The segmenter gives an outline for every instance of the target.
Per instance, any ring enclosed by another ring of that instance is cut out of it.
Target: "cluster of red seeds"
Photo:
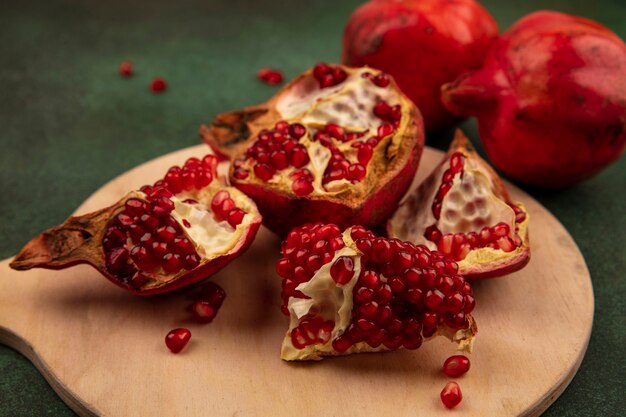
[[[366,177],[366,170],[365,166],[371,157],[373,150],[372,144],[365,144],[368,148],[361,152],[362,156],[357,163],[350,163],[343,152],[333,144],[333,140],[343,143],[349,142],[364,136],[366,132],[349,132],[339,125],[333,123],[329,123],[315,133],[313,138],[331,151],[331,157],[322,179],[323,184],[342,179],[346,179],[354,183],[361,181]],[[363,143],[359,141],[352,145]],[[369,148],[369,155],[366,154]]]
[[[276,268],[277,274],[283,278],[281,295],[283,303],[281,308],[284,314],[289,315],[287,304],[289,297],[303,298],[303,294],[295,289],[299,284],[310,280],[319,268],[333,259],[336,250],[342,249],[345,245],[341,236],[341,231],[338,226],[331,224],[325,225],[319,224],[305,225],[292,230],[282,244],[282,253],[284,257],[278,261]]]
[[[330,320],[324,321],[321,317],[309,315],[307,315],[300,319],[298,326],[291,331],[291,340],[294,347],[301,349],[309,345],[318,344],[325,344],[330,340],[331,334],[335,326],[334,321]]]
[[[227,221],[234,229],[242,222],[245,215],[245,212],[241,209],[235,206],[235,202],[227,191],[221,189],[213,198],[211,204],[211,209],[217,221]]]
[[[387,87],[390,84],[391,80],[388,74],[384,73],[380,73],[376,75],[374,75],[368,72],[364,72],[362,75],[363,78],[367,78],[368,79],[377,86],[383,88]]]
[[[200,259],[192,242],[187,238],[178,222],[171,215],[175,205],[170,197],[183,191],[199,190],[210,184],[216,174],[217,160],[213,155],[207,155],[204,159],[190,158],[182,168],[177,166],[170,168],[165,177],[154,184],[142,187],[141,191],[146,194],[146,198],[130,198],[125,201],[124,208],[111,219],[104,234],[103,245],[107,270],[129,286],[136,288],[145,284],[148,279],[141,272],[162,271],[168,274],[176,274],[182,269],[191,270],[199,265]],[[191,226],[186,220],[182,222],[186,228]]]
[[[364,342],[375,348],[381,345],[393,350],[402,346],[408,349],[416,349],[421,345],[423,337],[431,337],[442,323],[455,329],[467,326],[466,314],[470,313],[475,305],[471,287],[461,276],[457,275],[458,266],[439,252],[431,252],[424,246],[402,241],[377,237],[360,226],[352,227],[351,234],[361,254],[361,272],[353,291],[354,301],[351,323],[343,334],[333,341],[333,348],[339,352],[344,352],[356,343]],[[286,304],[289,297],[303,298],[303,294],[295,289],[300,283],[309,280],[321,265],[332,261],[334,250],[326,250],[321,257],[315,252],[318,241],[323,240],[326,248],[331,242],[338,241],[332,245],[340,249],[344,244],[337,226],[315,224],[295,229],[283,244],[283,257],[277,265],[277,271],[283,279],[283,312],[287,313]],[[354,264],[352,258],[343,256],[336,259],[330,269],[331,276],[338,285],[344,285],[354,277]],[[317,236],[318,230],[333,231],[330,242]]]
[[[457,261],[463,260],[471,250],[486,247],[511,252],[522,243],[517,234],[514,239],[510,237],[510,227],[505,223],[501,222],[492,227],[485,226],[478,232],[442,234],[436,225],[432,225],[426,228],[424,235],[427,239],[437,244],[437,249],[449,257]],[[464,155],[457,151],[450,157],[450,167],[443,172],[441,185],[440,185],[431,207],[433,214],[436,219],[440,218],[443,200],[451,188],[455,176],[463,173]],[[510,204],[516,215],[516,233],[518,229],[517,224],[523,221],[526,217],[525,212],[514,204]]]
[[[325,88],[334,86],[340,84],[347,79],[347,73],[339,66],[331,65],[322,62],[316,65],[313,70],[313,75],[316,80],[321,88]]]
[[[212,282],[209,282],[202,286],[202,298],[191,305],[190,308],[196,320],[202,323],[210,323],[216,316],[226,296],[225,290],[218,285]]]
[[[271,179],[277,171],[281,171],[291,166],[297,168],[301,168],[310,162],[309,156],[306,147],[298,141],[306,134],[306,128],[302,125],[298,123],[290,124],[285,121],[278,121],[273,129],[264,129],[258,134],[257,139],[250,148],[247,149],[244,158],[234,162],[235,169],[232,175],[237,179],[245,179],[249,176],[249,172],[243,166],[246,157],[254,161],[253,169],[256,176],[263,181],[267,181]]]
[[[394,128],[398,128],[402,117],[401,107],[399,104],[392,106],[383,100],[379,100],[375,105],[373,111],[374,115],[384,121],[392,124]]]

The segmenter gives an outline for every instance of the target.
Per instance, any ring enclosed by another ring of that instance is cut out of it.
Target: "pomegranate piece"
[[[217,314],[226,296],[225,291],[218,285],[212,282],[208,282],[204,286],[202,290],[203,299],[195,302],[189,307],[197,321],[204,323],[211,323]]]
[[[467,71],[477,69],[483,64],[488,48],[498,35],[497,24],[491,15],[475,0],[455,0],[451,1],[431,0],[408,1],[386,0],[371,0],[354,11],[346,25],[343,38],[342,63],[351,66],[369,66],[384,71],[392,76],[406,95],[414,102],[423,114],[426,129],[430,131],[442,130],[451,127],[460,120],[443,106],[440,100],[440,89],[443,84],[452,81]],[[385,83],[374,77],[372,83]]]
[[[462,400],[462,393],[459,386],[456,382],[448,382],[443,389],[440,394],[441,400],[445,407],[451,409],[457,406]]]
[[[23,248],[10,265],[14,269],[23,270],[34,268],[62,269],[80,263],[91,264],[112,282],[136,294],[143,295],[162,293],[190,285],[203,280],[218,271],[248,248],[260,226],[261,218],[254,203],[237,189],[226,185],[226,179],[217,175],[218,161],[214,155],[207,155],[203,159],[191,158],[181,167],[171,167],[160,181],[131,192],[111,206],[85,215],[70,218],[63,224],[48,230],[32,240]]]
[[[257,72],[257,78],[265,83],[269,85],[277,85],[283,82],[283,75],[281,71],[271,68],[263,68]]]
[[[626,78],[623,73],[626,66],[626,44],[610,30],[594,21],[557,12],[539,11],[520,19],[492,46],[482,69],[463,75],[443,88],[443,101],[447,108],[459,115],[476,117],[484,147],[492,163],[509,176],[521,182],[542,187],[554,188],[566,186],[591,178],[622,155],[626,145]]]
[[[254,200],[263,216],[265,226],[284,237],[294,226],[317,221],[329,221],[345,227],[355,224],[373,227],[391,214],[410,183],[418,165],[424,142],[423,127],[419,111],[400,91],[389,76],[368,68],[359,69],[321,63],[294,79],[267,102],[238,111],[219,115],[212,124],[201,128],[202,138],[220,155],[233,161],[230,173],[231,183]]]
[[[154,93],[158,93],[162,92],[167,88],[167,84],[165,80],[162,78],[158,77],[153,79],[150,85],[150,90]]]
[[[436,335],[443,335],[457,343],[461,349],[470,350],[477,329],[471,313],[475,305],[471,287],[457,272],[457,264],[436,251],[431,251],[424,246],[398,240],[378,237],[361,226],[354,226],[343,231],[334,224],[314,223],[293,229],[281,245],[283,257],[277,263],[276,270],[282,279],[282,312],[290,317],[290,324],[282,345],[281,357],[285,360],[318,360],[324,357],[354,353],[419,348],[423,341]]]
[[[455,355],[450,357],[445,361],[442,369],[444,374],[450,377],[454,378],[459,377],[463,375],[469,371],[470,367],[470,361],[466,356],[462,355]]]
[[[191,331],[185,328],[178,328],[172,330],[166,335],[165,342],[169,350],[173,353],[179,353],[188,343],[191,337]]]
[[[124,61],[120,63],[119,68],[119,72],[122,77],[128,77],[132,76],[133,72],[133,66],[131,62],[129,61]]]
[[[388,222],[387,231],[389,236],[425,245],[429,248],[438,250],[458,263],[459,273],[468,279],[486,278],[499,276],[522,269],[530,259],[528,232],[529,215],[522,204],[512,202],[501,180],[492,168],[480,158],[462,132],[458,130],[447,154],[439,165],[421,185],[409,194]]]

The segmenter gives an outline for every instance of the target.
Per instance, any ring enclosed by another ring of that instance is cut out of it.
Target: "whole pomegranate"
[[[426,129],[430,131],[442,130],[451,126],[460,119],[446,110],[440,99],[440,88],[444,83],[452,81],[464,72],[481,67],[488,48],[498,33],[497,25],[493,18],[480,4],[473,0],[372,0],[354,11],[346,26],[343,41],[342,62],[347,65],[356,66],[368,65],[391,74],[405,94],[416,104],[423,116]]]
[[[510,176],[522,182],[538,186],[553,188],[565,186],[588,179],[619,158],[626,144],[626,45],[618,36],[598,23],[578,17],[552,11],[540,11],[524,17],[515,24],[492,46],[482,69],[463,75],[454,82],[443,87],[443,101],[450,110],[462,116],[476,116],[481,137],[487,153],[495,165]]]

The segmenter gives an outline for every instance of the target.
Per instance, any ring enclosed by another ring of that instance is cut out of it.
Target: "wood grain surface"
[[[586,264],[570,235],[547,210],[519,189],[509,186],[514,201],[523,201],[531,216],[530,233],[532,257],[526,269],[502,278],[474,283],[477,302],[475,314],[479,330],[471,359],[472,370],[458,381],[465,399],[453,412],[442,407],[438,395],[448,379],[440,372],[442,362],[456,350],[446,339],[431,340],[418,350],[333,358],[317,363],[285,363],[279,359],[280,344],[288,323],[279,310],[280,280],[273,270],[279,255],[279,240],[263,228],[248,252],[212,278],[226,290],[228,296],[214,324],[193,324],[186,309],[199,287],[168,295],[140,299],[114,286],[87,265],[60,271],[37,270],[18,272],[8,269],[8,259],[0,264],[0,342],[16,348],[34,362],[58,394],[80,415],[124,416],[418,416],[536,416],[542,413],[570,383],[585,353],[593,321],[593,291]],[[96,192],[76,211],[81,214],[112,203],[129,190],[160,177],[170,165],[183,163],[187,157],[208,152],[201,144],[158,158],[122,175]],[[193,334],[190,344],[178,355],[170,354],[163,341],[170,328],[187,326]],[[438,162],[442,153],[426,148],[416,182],[423,178]]]

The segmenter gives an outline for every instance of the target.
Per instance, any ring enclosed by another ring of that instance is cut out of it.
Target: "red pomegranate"
[[[475,305],[471,285],[458,275],[458,265],[439,252],[430,250],[424,246],[398,240],[378,237],[361,226],[355,226],[342,231],[337,225],[316,223],[304,225],[291,231],[282,245],[283,258],[278,261],[276,269],[282,280],[283,313],[290,317],[290,324],[282,345],[281,356],[283,360],[318,360],[324,357],[356,353],[419,348],[423,341],[442,334],[457,343],[459,348],[470,351],[477,328],[471,313]]]
[[[541,11],[526,16],[513,25],[491,49],[482,69],[463,75],[454,82],[443,87],[443,101],[449,109],[459,115],[477,117],[480,135],[491,161],[506,174],[524,183],[551,188],[567,186],[594,176],[606,166],[620,157],[626,144],[626,46],[622,40],[608,29],[593,21],[557,12]]]
[[[69,218],[65,223],[44,232],[32,240],[23,248],[10,265],[13,269],[24,270],[33,268],[62,269],[76,264],[85,263],[92,265],[113,283],[136,294],[143,295],[161,293],[184,287],[205,279],[219,270],[245,251],[252,242],[262,220],[254,203],[237,189],[227,186],[224,178],[218,176],[216,156],[207,155],[203,159],[191,158],[181,167],[173,166],[161,180],[131,192],[113,205],[88,214]]]
[[[426,130],[435,131],[451,127],[460,119],[445,109],[440,100],[440,89],[443,84],[452,81],[466,71],[480,68],[489,46],[498,34],[497,24],[492,17],[478,2],[471,0],[372,0],[355,10],[346,26],[343,40],[342,63],[356,67],[366,65],[385,71],[392,76],[406,95],[416,104],[423,116]]]
[[[238,111],[218,115],[211,125],[201,127],[201,136],[216,152],[233,160],[230,175],[231,183],[254,200],[263,216],[263,224],[281,236],[285,236],[293,227],[315,221],[332,222],[344,227],[356,224],[373,227],[391,214],[411,182],[418,165],[424,142],[424,133],[420,114],[387,74],[367,68],[352,68],[322,63],[294,79],[267,102]]]
[[[523,204],[512,202],[503,183],[495,171],[478,155],[462,132],[458,130],[447,154],[431,174],[412,192],[408,194],[388,222],[387,231],[389,236],[438,250],[458,263],[459,273],[467,279],[475,279],[501,276],[521,269],[528,263],[530,256],[528,230],[529,216]]]

